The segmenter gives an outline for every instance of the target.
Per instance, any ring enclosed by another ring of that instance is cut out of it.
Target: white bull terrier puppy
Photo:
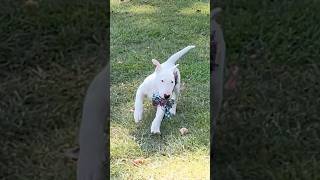
[[[177,101],[180,91],[180,83],[181,85],[180,73],[177,67],[176,61],[179,59],[191,49],[196,47],[192,45],[186,47],[178,52],[174,54],[165,62],[161,64],[156,60],[152,58],[152,63],[156,66],[155,70],[152,74],[148,76],[138,88],[135,99],[134,118],[136,123],[140,122],[142,118],[143,112],[143,102],[145,95],[151,100],[154,95],[157,94],[163,99],[166,100],[173,99],[174,103],[170,111],[171,114],[175,115],[176,111]],[[165,113],[163,106],[157,105],[156,115],[152,123],[151,128],[151,133],[156,134],[160,134],[160,126]]]

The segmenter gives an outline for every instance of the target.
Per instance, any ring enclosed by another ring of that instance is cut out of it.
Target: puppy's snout
[[[164,94],[164,98],[166,99],[170,98],[170,95],[166,94]]]

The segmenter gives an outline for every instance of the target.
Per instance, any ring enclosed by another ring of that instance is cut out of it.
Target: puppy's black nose
[[[170,95],[164,94],[164,98],[167,99],[171,96]]]

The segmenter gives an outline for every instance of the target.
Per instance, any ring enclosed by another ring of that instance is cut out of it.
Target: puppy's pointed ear
[[[178,71],[177,70],[177,66],[178,68],[179,64],[177,64],[170,69],[174,72]]]
[[[161,65],[158,60],[154,59],[152,59],[152,63],[156,66],[156,70],[155,68],[156,72],[159,72],[161,69]]]

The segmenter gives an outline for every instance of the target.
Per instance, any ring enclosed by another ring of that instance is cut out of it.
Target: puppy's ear
[[[156,66],[156,72],[159,72],[161,69],[161,65],[158,60],[154,59],[152,59],[152,63]]]
[[[178,68],[179,64],[177,64],[170,69],[174,72],[178,71],[177,70],[177,66]]]

